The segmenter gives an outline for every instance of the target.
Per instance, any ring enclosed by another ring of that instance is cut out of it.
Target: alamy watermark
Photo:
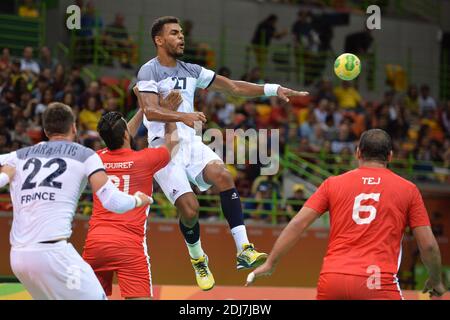
[[[66,268],[67,276],[66,285],[69,290],[80,290],[81,288],[81,267],[77,265],[72,265]]]
[[[75,5],[69,5],[66,10],[66,14],[68,14],[68,16],[66,20],[66,27],[70,30],[80,30],[81,28],[81,9],[79,6]]]
[[[366,19],[366,25],[367,29],[372,30],[380,30],[381,28],[381,8],[377,5],[371,5],[367,7],[366,12],[366,13],[371,15]]]
[[[372,290],[376,290],[381,289],[381,270],[379,266],[375,265],[370,265],[366,270],[366,272],[370,275],[367,280],[366,284],[368,289]]]
[[[257,164],[261,165],[260,175],[274,175],[278,173],[280,160],[280,134],[279,129],[261,129],[257,130],[252,128],[248,129],[222,129],[210,128],[202,132],[202,122],[195,122],[194,127],[197,136],[199,136],[206,146],[216,153],[225,164],[240,165],[253,165]],[[182,157],[187,158],[190,163],[199,163],[203,161],[205,156],[201,150],[197,150],[195,142],[187,140],[187,142],[181,142],[173,150],[172,158],[174,158],[178,152],[182,153]],[[177,129],[171,137],[172,141],[183,140],[182,133]]]

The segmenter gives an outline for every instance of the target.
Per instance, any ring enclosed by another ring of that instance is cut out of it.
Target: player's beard
[[[183,57],[184,53],[184,50],[178,51],[177,50],[177,46],[174,48],[170,48],[170,50],[168,50],[169,55],[173,58],[176,59]]]

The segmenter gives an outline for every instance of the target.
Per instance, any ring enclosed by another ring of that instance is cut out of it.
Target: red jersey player
[[[91,266],[108,296],[112,294],[112,283],[114,271],[116,272],[122,297],[129,299],[147,299],[153,296],[151,281],[150,264],[146,244],[146,227],[149,207],[143,207],[132,210],[123,215],[117,215],[110,212],[103,207],[96,196],[94,196],[94,208],[84,249],[83,257]],[[148,148],[138,151],[131,150],[131,136],[128,127],[133,131],[137,131],[136,125],[142,121],[142,113],[140,109],[128,126],[120,113],[114,112],[109,112],[102,117],[98,125],[98,130],[108,149],[97,151],[104,164],[107,173],[111,181],[123,192],[133,194],[136,190],[141,190],[151,196],[153,175],[170,161],[170,155],[176,143],[175,123],[166,123],[165,144],[158,148]],[[173,99],[182,99],[179,95]]]
[[[429,277],[424,292],[428,291],[431,295],[442,296],[446,290],[441,277],[441,260],[439,248],[430,227],[430,222],[420,193],[416,186],[387,169],[387,164],[392,158],[392,145],[390,137],[384,130],[373,129],[362,134],[357,151],[359,168],[338,176],[328,178],[308,200],[296,216],[282,232],[265,264],[261,266],[248,276],[247,285],[253,282],[256,277],[271,274],[282,255],[292,248],[299,239],[303,231],[325,212],[329,210],[331,225],[328,247],[319,278],[317,298],[338,300],[343,299],[357,300],[362,299],[403,299],[396,275],[401,259],[401,242],[406,227],[410,226],[417,241],[422,260],[429,271]]]

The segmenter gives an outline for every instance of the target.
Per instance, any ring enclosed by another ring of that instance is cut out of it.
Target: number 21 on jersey
[[[362,201],[371,199],[379,203],[380,193],[372,193],[368,194],[362,193],[355,197],[353,208],[353,212],[352,217],[356,224],[360,225],[365,224],[370,224],[375,218],[377,213],[377,209],[371,205],[361,205]],[[369,216],[365,218],[361,218],[361,212],[369,212]]]
[[[129,194],[130,180],[130,175],[122,175],[122,176],[121,178],[117,176],[115,175],[108,175],[109,178],[114,185],[118,188],[120,188],[121,180],[121,179],[122,177],[123,182],[123,189],[122,191],[127,194]]]

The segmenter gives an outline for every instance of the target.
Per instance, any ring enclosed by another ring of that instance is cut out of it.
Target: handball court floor
[[[153,287],[155,300],[315,300],[316,292],[316,288],[303,288],[253,287],[217,286],[210,291],[205,292],[194,286],[157,285]],[[17,283],[0,283],[0,300],[31,300],[31,297],[21,284]],[[414,291],[404,290],[403,295],[406,300],[429,300],[428,294],[423,294],[419,291]],[[120,294],[120,290],[117,285],[114,285],[111,300],[121,300]],[[433,300],[450,300],[450,293],[446,293],[442,298],[433,298]]]

